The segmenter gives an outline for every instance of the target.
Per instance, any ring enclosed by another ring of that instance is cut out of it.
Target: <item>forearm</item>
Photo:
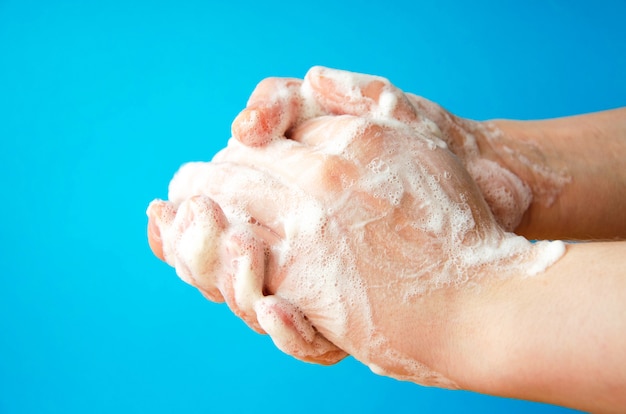
[[[626,159],[626,108],[613,110],[578,116],[538,121],[513,121],[499,120],[491,122],[503,132],[504,138],[497,149],[504,163],[516,174],[529,183],[533,191],[533,200],[516,232],[529,238],[588,239],[626,239],[626,169],[624,163]]]
[[[569,245],[565,256],[543,274],[534,277],[508,279],[474,292],[478,305],[465,315],[465,324],[463,348],[453,355],[449,365],[458,369],[458,376],[450,375],[464,388],[488,394],[557,404],[594,412],[623,411],[626,407],[626,288],[623,258],[626,254],[626,241]]]

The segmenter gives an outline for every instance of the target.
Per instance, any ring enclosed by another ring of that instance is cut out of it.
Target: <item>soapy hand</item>
[[[283,218],[280,203],[289,203],[294,208],[298,206],[298,196],[281,182],[256,169],[230,163],[218,161],[210,163],[190,163],[183,166],[170,183],[169,201],[156,200],[151,203],[147,212],[149,217],[148,234],[149,244],[156,256],[173,266],[181,279],[197,288],[208,299],[215,302],[226,302],[232,311],[257,332],[270,334],[277,346],[285,352],[305,361],[327,364],[335,363],[347,355],[318,333],[302,312],[286,298],[272,293],[287,271],[280,260],[285,258],[279,250],[286,235],[282,223]]]
[[[541,193],[531,174],[515,175],[507,165],[507,156],[516,151],[520,143],[508,140],[492,123],[475,121],[457,117],[435,103],[410,93],[404,93],[385,78],[314,66],[306,75],[304,80],[281,78],[268,78],[261,82],[254,91],[246,108],[233,123],[233,136],[248,145],[261,146],[269,142],[274,137],[283,136],[300,123],[314,116],[347,114],[379,120],[394,120],[409,126],[426,125],[432,133],[440,137],[460,160],[476,183],[499,224],[507,231],[513,231],[519,223],[533,198],[533,193]]]
[[[209,163],[191,163],[182,167],[170,184],[169,201],[154,201],[148,210],[150,243],[154,252],[174,267],[181,278],[198,288],[209,300],[224,301],[255,330],[268,333],[281,350],[303,360],[331,364],[350,354],[377,372],[423,384],[456,387],[443,371],[440,356],[446,352],[438,346],[446,343],[445,311],[462,307],[456,300],[465,286],[473,286],[491,278],[539,272],[562,254],[562,244],[533,243],[503,231],[494,219],[479,190],[462,163],[451,153],[439,128],[410,110],[408,100],[389,100],[384,104],[370,105],[367,117],[356,114],[328,115],[333,106],[320,107],[320,100],[302,99],[291,88],[303,90],[303,83],[287,79],[270,100],[257,100],[259,89],[233,126],[235,139]],[[384,96],[372,87],[366,94]]]

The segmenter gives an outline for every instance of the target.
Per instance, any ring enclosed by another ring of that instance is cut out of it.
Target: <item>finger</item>
[[[205,195],[196,195],[184,201],[179,207],[174,223],[176,230],[173,249],[175,253],[176,269],[183,279],[213,296],[221,298],[216,288],[216,280],[217,274],[221,269],[223,260],[221,248],[225,231],[229,224],[220,206],[213,200]]]
[[[276,346],[284,352],[300,360],[327,365],[336,363],[348,355],[317,332],[301,311],[288,302],[275,295],[270,295],[257,302],[255,307],[259,322],[262,327],[271,337]]]
[[[234,154],[229,158],[233,161],[209,162],[196,162],[183,165],[176,174],[170,183],[169,190],[169,197],[172,202],[177,204],[194,195],[199,194],[207,195],[219,204],[228,218],[233,222],[242,224],[251,223],[262,223],[258,230],[266,233],[266,240],[283,237],[282,220],[288,210],[298,207],[299,198],[294,189],[288,187],[278,179],[255,167],[236,164],[239,159]],[[246,160],[246,155],[240,155],[241,151],[236,151],[242,163]],[[253,150],[239,144],[244,149]]]
[[[264,243],[247,229],[243,228],[234,232],[229,238],[226,249],[228,256],[232,258],[230,262],[230,267],[225,275],[218,280],[218,285],[229,307],[235,314],[246,322],[251,328],[260,333],[265,333],[258,323],[254,304],[263,297],[265,271],[266,265]]]
[[[149,218],[148,225],[148,240],[152,251],[158,258],[166,262],[176,268],[177,262],[174,256],[172,245],[170,240],[176,237],[174,223],[177,211],[173,203],[160,200],[155,200],[149,204],[147,212]],[[202,271],[198,272],[198,277],[194,276],[192,267],[186,264],[182,264],[179,259],[177,274],[188,283],[197,287],[205,297],[214,302],[223,302],[224,300],[221,294],[214,285],[214,283],[207,283],[206,280],[200,283],[196,280],[200,277],[207,278]],[[167,256],[164,250],[167,249]],[[193,260],[189,261],[193,264]]]
[[[443,120],[442,118],[443,114],[448,112],[436,103],[425,98],[411,93],[405,93],[407,98],[418,112],[424,115],[428,118],[438,123]]]
[[[284,137],[287,130],[297,122],[302,108],[302,98],[300,92],[302,81],[298,79],[284,78],[268,78],[259,83],[252,94],[245,109],[237,116],[232,125],[231,130],[233,136],[246,145],[253,146],[262,146],[276,138]]]
[[[359,178],[359,170],[346,158],[313,151],[309,148],[291,140],[282,140],[262,148],[251,148],[238,143],[239,148],[223,155],[219,162],[185,164],[178,172],[170,184],[170,200],[176,203],[194,194],[206,194],[216,201],[224,210],[227,216],[240,223],[259,223],[255,230],[271,246],[283,239],[289,228],[298,225],[285,219],[302,215],[304,210],[311,211],[315,199],[323,202],[335,202],[337,194]]]
[[[427,128],[432,135],[439,137],[443,140],[456,155],[463,159],[468,152],[475,152],[477,149],[474,138],[462,127],[466,122],[461,118],[454,115],[436,103],[420,96],[410,94],[406,94],[408,98],[421,116],[423,120],[422,124]]]
[[[258,165],[254,168],[243,165],[238,165],[234,159],[232,163],[224,161],[207,163],[189,163],[181,167],[170,184],[169,198],[179,205],[194,194],[200,194],[208,196],[218,204],[234,229],[228,231],[225,246],[237,246],[237,232],[249,231],[269,249],[283,242],[286,232],[290,232],[299,224],[291,219],[294,211],[302,211],[307,197],[298,189],[285,185],[279,178],[260,170]],[[241,257],[234,248],[230,248],[226,262]],[[238,143],[242,149],[253,152],[258,151]],[[221,293],[226,295],[225,291],[230,287],[220,286]],[[242,158],[242,163],[246,159],[245,154],[241,156],[241,151],[236,151]],[[231,304],[236,305],[233,289]],[[278,282],[281,277],[274,277]],[[232,268],[229,274],[233,274]]]
[[[319,67],[312,67],[305,77],[303,89],[311,91],[313,97],[324,111],[334,114],[346,114],[387,119],[394,119],[406,123],[418,122],[421,118],[411,103],[400,89],[391,84],[386,78]]]
[[[484,198],[499,225],[506,231],[513,232],[517,227],[521,221],[524,214],[532,201],[532,193],[529,187],[513,173],[493,161],[484,159],[475,159],[467,164],[467,168],[470,175],[474,179]]]
[[[162,200],[153,200],[150,204],[147,210],[148,220],[148,239],[149,245],[152,251],[157,257],[163,261],[166,261],[163,249],[162,233],[167,232],[177,212],[172,204]]]
[[[285,78],[271,77],[262,80],[255,88],[247,102],[247,107],[254,107],[272,104],[278,102],[283,102],[287,100],[299,99],[300,96],[299,91],[302,83],[302,79],[290,78]]]
[[[316,147],[325,152],[335,154],[340,154],[344,151],[346,146],[367,126],[368,122],[365,118],[345,115],[347,116],[321,116],[307,121],[300,125],[292,131],[290,138],[295,141],[311,147]]]
[[[298,204],[305,202],[307,197],[312,196],[319,200],[331,200],[348,185],[358,179],[358,172],[351,161],[340,154],[342,143],[337,140],[337,144],[329,143],[330,148],[326,149],[322,145],[315,147],[291,140],[279,140],[262,148],[254,148],[244,147],[239,144],[239,148],[232,147],[222,152],[219,158],[220,162],[236,164],[238,178],[247,177],[245,185],[250,194],[271,198],[259,203],[254,209],[263,208],[264,212],[257,216],[261,222],[267,223],[269,205],[274,205],[280,211],[296,211]],[[268,189],[269,184],[273,187],[270,192],[264,194],[263,188]],[[315,141],[317,134],[313,133],[310,139]],[[294,135],[299,133],[300,126],[294,130]],[[287,203],[277,202],[278,199],[283,199]],[[250,185],[253,181],[259,185]]]
[[[385,152],[385,140],[386,132],[382,126],[362,117],[346,115],[342,116],[334,116],[318,117],[308,121],[297,127],[292,134],[292,139],[312,147],[326,154],[338,155],[359,165],[367,165],[373,159]]]

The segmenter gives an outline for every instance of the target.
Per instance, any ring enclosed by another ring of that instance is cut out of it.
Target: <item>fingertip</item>
[[[247,103],[247,107],[251,107],[259,105],[263,105],[278,102],[282,100],[291,100],[298,97],[300,88],[303,82],[301,79],[291,78],[286,78],[273,77],[264,79],[256,86]]]
[[[245,145],[253,147],[262,146],[266,144],[270,141],[274,131],[274,120],[269,115],[267,109],[260,107],[251,107],[245,109],[239,113],[233,122],[231,128],[232,136]]]
[[[148,226],[148,242],[152,252],[158,258],[163,261],[165,261],[159,232],[158,227],[154,225],[154,223],[151,219]]]
[[[163,252],[163,248],[160,229],[158,223],[158,219],[163,213],[163,202],[159,200],[154,200],[149,206],[147,211],[148,219],[147,234],[149,246],[155,256],[157,256],[160,260],[165,261]]]
[[[231,128],[232,136],[245,145],[255,147],[266,145],[275,138],[280,138],[297,121],[301,95],[300,91],[303,81],[299,79],[285,78],[267,78],[260,82],[253,92],[244,110],[240,112],[233,122]]]
[[[310,68],[305,75],[304,79],[306,83],[307,82],[315,81],[319,79],[325,71],[329,70],[328,69],[322,66],[317,65]]]
[[[219,289],[215,288],[211,289],[207,289],[202,287],[197,287],[197,288],[202,295],[204,297],[208,300],[215,303],[221,303],[225,302],[225,300]]]
[[[305,78],[306,87],[312,91],[314,98],[323,111],[330,114],[340,114],[361,115],[367,113],[371,104],[370,99],[362,94],[360,86],[363,77],[369,78],[369,76],[340,70],[317,66],[310,69]]]
[[[269,334],[280,349],[287,353],[291,354],[297,349],[292,349],[293,345],[298,344],[298,348],[306,348],[313,340],[315,335],[315,331],[308,321],[305,321],[303,316],[294,306],[275,295],[268,295],[255,302],[255,310],[260,326]]]
[[[211,227],[215,233],[214,236],[225,229],[228,225],[228,221],[220,205],[214,200],[208,196],[199,194],[191,197],[187,200],[185,204],[187,208],[187,217],[184,226],[188,227],[193,220],[198,219],[211,223]]]
[[[347,353],[335,346],[318,332],[299,309],[277,296],[269,295],[258,301],[255,308],[260,326],[268,333],[277,347],[284,352],[298,359],[308,362],[329,365],[336,363],[348,355]]]
[[[333,114],[347,114],[359,116],[394,118],[402,122],[414,122],[418,117],[411,103],[401,90],[393,85],[388,79],[383,77],[316,66],[310,69],[305,78],[306,84],[313,92],[319,105],[325,110]]]
[[[304,81],[312,90],[318,94],[323,95],[327,94],[335,89],[334,84],[330,78],[326,76],[329,72],[333,72],[335,71],[321,66],[315,66],[310,68],[305,76]]]

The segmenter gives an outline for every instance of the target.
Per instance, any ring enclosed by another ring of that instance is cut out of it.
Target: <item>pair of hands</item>
[[[255,331],[269,334],[280,349],[302,360],[332,365],[350,353],[379,373],[424,384],[455,387],[436,361],[445,338],[444,310],[455,306],[463,288],[489,277],[506,275],[512,267],[527,267],[531,273],[535,262],[546,264],[553,255],[545,255],[541,247],[504,231],[515,229],[531,200],[531,187],[505,167],[492,147],[499,142],[498,131],[484,124],[457,118],[430,101],[401,91],[382,78],[316,67],[309,71],[304,80],[269,78],[260,83],[232,126],[233,139],[210,163],[186,163],[170,182],[169,201],[154,201],[148,209],[150,246],[156,255],[177,269],[177,274],[214,302],[224,302]]]

